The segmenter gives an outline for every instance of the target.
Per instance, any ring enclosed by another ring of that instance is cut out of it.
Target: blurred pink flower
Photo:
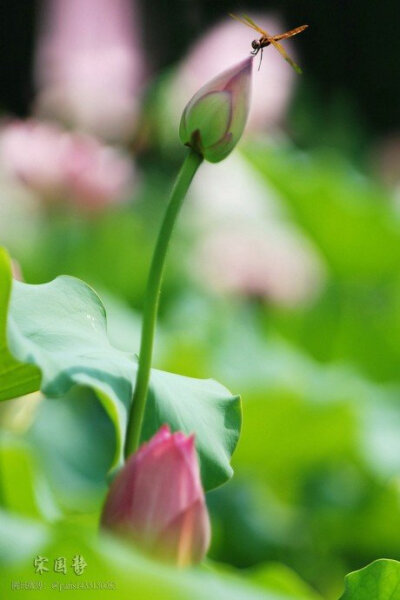
[[[109,146],[103,146],[96,140],[88,136],[76,135],[69,138],[68,159],[65,164],[65,174],[66,182],[71,199],[79,206],[84,206],[89,209],[97,209],[108,204],[117,202],[127,196],[130,186],[133,182],[133,168],[130,159],[120,151]]]
[[[175,80],[172,85],[172,92],[174,107],[178,116],[189,98],[203,85],[211,78],[249,54],[251,49],[251,41],[258,35],[254,31],[228,17],[227,19],[211,28],[193,47],[185,61],[181,64]],[[264,56],[261,70],[254,82],[249,120],[246,129],[259,131],[268,128],[274,127],[284,118],[291,95],[295,73],[291,68],[273,48],[267,48],[264,52]],[[285,26],[276,18],[262,14],[253,16],[257,23],[271,33],[280,33],[285,31]]]
[[[318,258],[311,250],[304,239],[296,239],[294,232],[288,232],[276,225],[272,228],[240,223],[228,228],[215,230],[201,240],[191,266],[202,283],[220,293],[229,293],[266,299],[275,304],[291,307],[311,300],[319,290],[323,276],[322,266]]]
[[[142,445],[137,452],[130,457],[111,485],[102,514],[102,526],[130,538],[140,547],[154,556],[180,566],[186,566],[200,562],[207,551],[210,539],[210,524],[201,483],[198,463],[193,436],[187,437],[181,432],[171,434],[168,426],[164,424],[148,443]]]
[[[47,201],[62,200],[73,202],[80,208],[99,209],[105,205],[119,201],[125,197],[134,179],[133,167],[128,157],[111,147],[100,144],[96,139],[89,136],[65,131],[55,125],[32,120],[12,122],[4,126],[0,134],[0,162],[5,172],[10,176],[19,180]]]
[[[187,202],[183,213],[190,219],[190,227],[208,232],[211,228],[222,227],[235,221],[235,223],[258,223],[272,220],[280,210],[278,197],[267,185],[262,177],[243,157],[240,153],[234,152],[225,160],[217,165],[211,165],[205,162],[202,166],[201,178],[194,179],[190,191],[190,202]]]
[[[140,92],[145,76],[144,56],[139,39],[138,11],[131,0],[45,0],[36,58],[36,80],[39,93],[37,106],[40,113],[61,119],[87,131],[111,140],[127,139],[132,132],[137,117]]]
[[[41,123],[31,120],[26,121],[15,121],[5,125],[0,133],[0,159],[3,169],[9,174],[20,180],[36,192],[43,193],[49,196],[60,193],[60,183],[63,179],[63,160],[65,148],[65,139],[58,128],[50,124]]]

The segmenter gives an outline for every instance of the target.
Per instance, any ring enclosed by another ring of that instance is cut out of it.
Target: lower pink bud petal
[[[179,432],[171,434],[168,428],[164,425],[151,440],[130,457],[112,484],[104,506],[102,517],[102,526],[130,538],[135,544],[154,556],[181,566],[189,565],[201,561],[207,550],[210,538],[210,526],[193,438]]]
[[[200,562],[206,553],[210,542],[210,525],[208,515],[204,509],[204,505],[200,500],[196,500],[191,506],[177,516],[160,535],[155,546],[155,551],[158,552],[160,557],[168,561],[172,561],[182,568]]]

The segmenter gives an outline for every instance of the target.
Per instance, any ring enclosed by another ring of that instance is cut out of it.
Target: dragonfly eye
[[[253,40],[251,45],[253,46],[251,47],[255,50],[259,49],[260,45],[260,42],[257,40]]]

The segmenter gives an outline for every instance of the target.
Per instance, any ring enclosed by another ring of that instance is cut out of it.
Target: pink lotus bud
[[[141,548],[156,557],[180,566],[186,566],[200,562],[206,553],[210,539],[210,525],[200,478],[199,469],[193,436],[187,437],[181,432],[171,434],[168,426],[164,425],[148,443],[143,444],[137,452],[130,457],[111,485],[102,514],[102,526],[130,538]]]
[[[191,147],[210,162],[218,162],[224,159],[233,149],[242,135],[248,115],[251,83],[252,57],[250,57],[223,73],[201,88],[193,97],[187,105],[183,113],[180,126],[180,136],[183,143]]]

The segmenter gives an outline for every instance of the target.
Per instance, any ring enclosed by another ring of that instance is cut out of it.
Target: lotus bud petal
[[[182,142],[200,154],[207,160],[211,162],[218,162],[224,159],[233,149],[242,135],[246,122],[249,110],[252,64],[252,56],[226,71],[201,88],[193,97],[186,106],[183,113],[180,126],[180,135]]]
[[[200,562],[207,551],[210,539],[210,527],[193,436],[188,437],[181,432],[171,433],[168,426],[164,425],[149,442],[142,445],[128,460],[111,485],[104,507],[102,517],[102,526],[133,541],[135,545],[155,557],[178,566],[187,566]]]

